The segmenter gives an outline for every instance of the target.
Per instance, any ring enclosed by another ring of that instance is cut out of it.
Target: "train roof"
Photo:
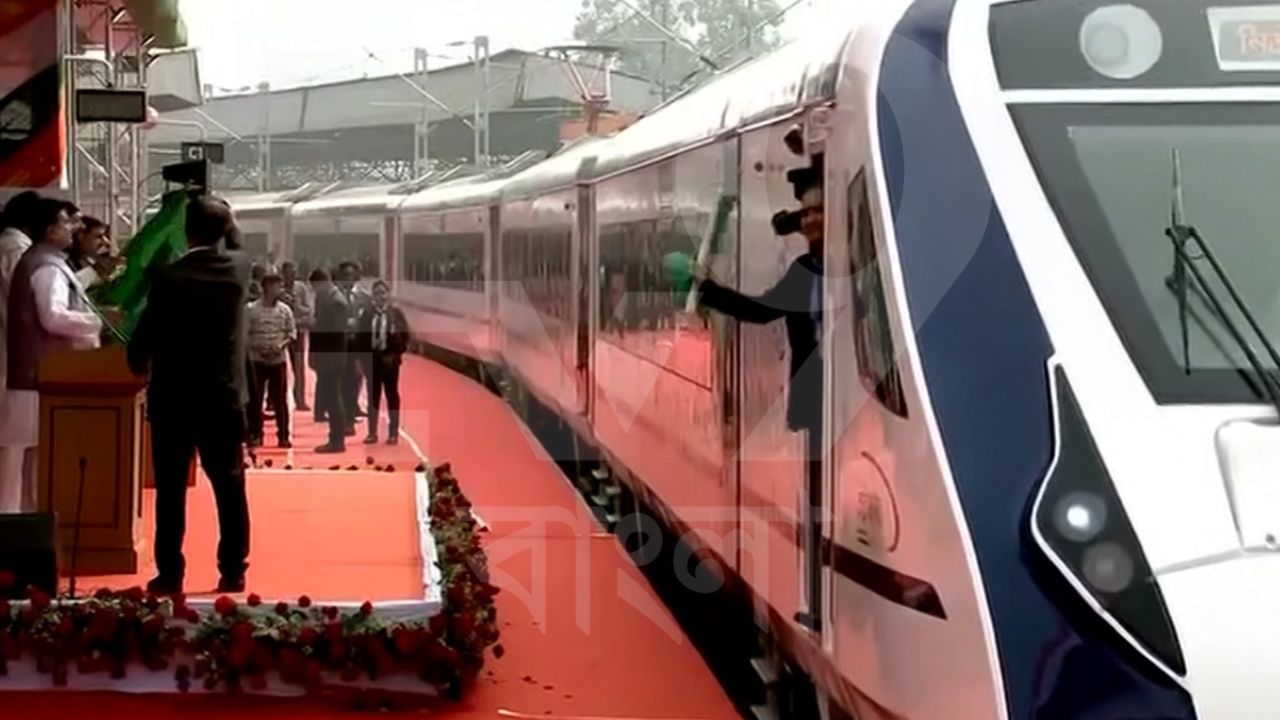
[[[612,141],[611,137],[585,137],[538,164],[512,177],[503,189],[503,196],[513,198],[527,197],[566,187],[571,186],[581,179],[590,179],[589,166],[587,175],[583,175],[583,162],[595,156],[599,147]]]
[[[337,215],[379,215],[393,213],[405,199],[404,194],[394,194],[395,185],[374,185],[336,190],[306,201],[299,202],[292,206],[291,215],[296,218]]]
[[[506,179],[492,179],[482,175],[463,178],[425,189],[408,197],[399,208],[401,213],[440,211],[489,205],[498,199],[504,186],[510,181]]]
[[[257,193],[228,193],[223,195],[223,199],[230,203],[237,216],[244,218],[257,218],[283,216],[287,214],[294,201],[288,200],[289,192],[259,192]]]
[[[677,98],[623,131],[599,148],[594,171],[596,177],[604,176],[713,139],[728,132],[795,112],[811,104],[834,97],[846,47],[853,33],[847,28],[791,43],[771,53],[723,74],[703,86]]]

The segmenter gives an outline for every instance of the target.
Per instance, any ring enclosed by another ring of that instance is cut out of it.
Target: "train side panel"
[[[598,306],[594,361],[594,431],[600,442],[697,535],[698,543],[716,552],[729,566],[735,564],[737,481],[733,458],[734,432],[723,403],[732,378],[728,370],[731,347],[731,325],[722,317],[684,313],[685,297],[672,288],[663,267],[665,256],[679,251],[695,257],[712,223],[722,191],[732,192],[735,178],[725,187],[724,145],[712,145],[602,181],[596,186]],[[733,247],[722,248],[731,259]]]
[[[490,308],[486,291],[486,249],[490,241],[490,208],[480,207],[442,212],[405,215],[400,218],[400,269],[396,291],[397,299],[409,319],[417,339],[484,361],[496,360],[496,348],[489,332]]]
[[[499,293],[499,315],[503,361],[545,405],[561,411],[566,418],[574,417],[580,405],[575,375],[576,355],[573,296],[571,289],[576,212],[576,191],[571,188],[528,199],[511,200],[503,204],[501,251],[502,278]]]

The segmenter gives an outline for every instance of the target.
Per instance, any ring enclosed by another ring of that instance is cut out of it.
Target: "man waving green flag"
[[[184,226],[188,195],[185,190],[174,190],[163,196],[161,209],[128,243],[124,250],[126,264],[123,272],[107,284],[98,288],[93,294],[93,299],[99,306],[120,308],[123,320],[119,328],[114,328],[117,340],[126,342],[135,327],[145,305],[150,283],[150,273],[153,268],[168,264],[187,251]]]

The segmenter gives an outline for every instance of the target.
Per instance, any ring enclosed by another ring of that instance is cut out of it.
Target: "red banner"
[[[58,0],[0,0],[0,187],[42,188],[56,183],[62,171],[65,148],[65,123],[63,111],[59,62]]]

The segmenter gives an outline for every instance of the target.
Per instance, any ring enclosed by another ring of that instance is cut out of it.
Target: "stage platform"
[[[298,413],[294,451],[261,450],[249,475],[253,545],[248,589],[263,596],[369,599],[387,602],[428,597],[422,581],[424,547],[415,544],[419,482],[413,468],[425,459],[450,463],[483,526],[492,582],[503,590],[496,598],[504,657],[489,660],[476,685],[460,702],[440,708],[437,714],[461,718],[549,718],[563,720],[710,720],[738,715],[695,649],[613,536],[599,528],[589,510],[507,407],[480,386],[427,360],[407,357],[402,377],[406,437],[399,447],[350,445],[342,458],[318,457],[309,450],[322,441],[323,428]],[[193,695],[135,695],[51,691],[4,693],[3,703],[16,716],[122,718],[232,718],[298,720],[346,715],[325,700]],[[213,550],[217,538],[212,500],[203,479],[190,495],[187,545],[189,591],[195,594],[216,584]],[[136,578],[82,579],[86,590],[104,582],[117,588],[134,584],[149,571],[150,545],[141,552],[148,564]]]

